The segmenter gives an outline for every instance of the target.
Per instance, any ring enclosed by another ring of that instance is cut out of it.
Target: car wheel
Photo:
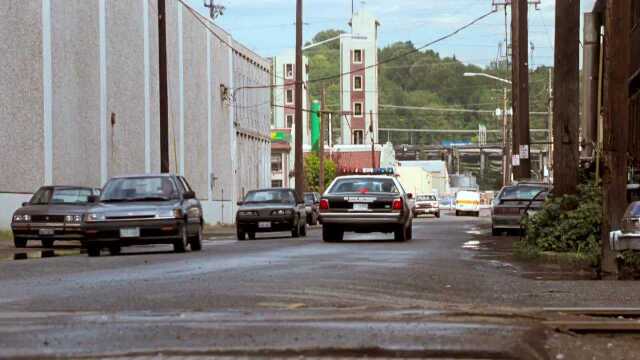
[[[41,242],[41,246],[44,248],[49,248],[53,247],[54,241],[55,240],[47,239],[42,239]]]
[[[113,245],[108,248],[110,255],[113,256],[119,255],[121,252],[121,246],[117,245]]]
[[[88,244],[87,247],[87,253],[89,257],[99,257],[101,252],[101,248],[98,246],[90,244]]]
[[[335,240],[333,237],[332,231],[331,227],[327,225],[323,225],[322,228],[322,238],[324,242],[334,242]]]
[[[202,248],[202,242],[203,234],[202,236],[203,231],[202,226],[199,226],[196,236],[195,234],[190,240],[190,247],[192,251],[200,251]]]
[[[176,239],[173,244],[174,252],[179,253],[185,253],[188,242],[187,226],[185,222],[182,228],[181,234],[180,238]]]
[[[26,238],[18,237],[14,237],[14,246],[17,248],[25,248],[28,240]]]
[[[305,223],[307,222],[303,223],[300,231],[300,234],[302,237],[306,237],[307,235],[307,223]]]
[[[249,232],[248,235],[249,240],[255,240],[256,238],[256,233],[254,232]]]
[[[460,216],[460,211],[456,210],[455,215],[456,216]]]
[[[407,237],[408,233],[407,228],[403,225],[402,225],[394,231],[394,240],[398,242],[403,242],[407,241]]]
[[[237,239],[240,241],[242,241],[246,240],[246,234],[241,228],[237,228]]]
[[[440,212],[437,212],[435,215],[436,218],[440,218]]]

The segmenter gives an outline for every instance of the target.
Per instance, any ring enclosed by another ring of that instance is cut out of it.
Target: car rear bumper
[[[182,236],[182,229],[185,225],[184,220],[180,219],[155,219],[151,220],[127,221],[120,221],[98,222],[84,225],[83,229],[86,239],[89,244],[97,244],[117,243],[122,246],[154,244],[170,244]],[[140,236],[135,238],[125,237],[121,237],[120,229],[127,229],[130,228],[138,228],[140,232]]]
[[[492,227],[496,229],[520,229],[521,225],[521,216],[519,215],[507,216],[509,215],[492,215]]]
[[[359,225],[382,224],[403,224],[404,222],[400,213],[321,213],[319,219],[322,224],[340,224]]]
[[[419,214],[435,214],[440,212],[440,209],[438,208],[416,208],[414,211],[414,213]]]
[[[270,232],[289,231],[293,229],[295,222],[294,216],[280,217],[269,216],[271,217],[251,217],[237,218],[236,223],[238,229],[244,232]],[[258,226],[261,223],[268,223],[271,225],[267,228]]]
[[[84,234],[80,226],[66,225],[62,223],[58,224],[50,223],[52,224],[43,224],[33,223],[31,224],[11,224],[12,231],[15,237],[30,239],[46,239],[68,241],[80,241],[84,239]],[[49,235],[41,235],[41,229],[49,232],[53,231],[53,234]]]

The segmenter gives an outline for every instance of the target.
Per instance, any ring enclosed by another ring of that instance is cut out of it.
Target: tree
[[[304,166],[306,184],[305,185],[307,191],[316,192],[320,192],[321,190],[319,185],[320,171],[320,160],[318,154],[310,154],[305,157]],[[326,158],[324,162],[325,168],[325,185],[328,186],[336,176],[337,171],[335,163],[330,159]]]

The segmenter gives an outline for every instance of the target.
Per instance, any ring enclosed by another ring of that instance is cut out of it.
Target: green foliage
[[[310,154],[305,157],[304,165],[305,181],[306,182],[305,186],[307,191],[314,192],[321,192],[319,181],[320,177],[320,159],[318,155],[314,154]],[[337,172],[335,163],[330,159],[326,158],[324,162],[325,171],[324,172],[324,183],[326,187],[331,183],[336,176]]]
[[[0,241],[8,241],[12,239],[13,239],[13,237],[11,231],[7,230],[0,230]]]
[[[551,197],[546,200],[542,210],[533,216],[525,219],[526,235],[523,245],[519,243],[519,247],[526,248],[530,247],[540,251],[571,252],[582,254],[591,259],[593,266],[598,264],[600,248],[600,236],[602,217],[602,197],[601,188],[592,182],[590,182],[579,186],[578,194],[574,196]]]

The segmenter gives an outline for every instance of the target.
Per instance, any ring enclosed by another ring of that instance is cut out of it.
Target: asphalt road
[[[515,261],[507,250],[511,239],[488,236],[488,218],[458,218],[445,214],[441,219],[427,218],[414,221],[414,241],[394,243],[390,234],[348,235],[343,243],[322,243],[319,228],[313,228],[305,239],[263,235],[256,241],[237,242],[231,235],[205,241],[202,253],[173,254],[168,246],[127,248],[122,256],[90,258],[74,249],[54,258],[0,261],[0,357],[87,356],[151,357],[159,353],[172,357],[215,355],[322,356],[378,356],[541,359],[555,356],[569,341],[579,349],[572,338],[565,339],[540,324],[539,310],[544,307],[601,306],[640,306],[640,284],[633,282],[588,281],[557,266],[544,267]]]

